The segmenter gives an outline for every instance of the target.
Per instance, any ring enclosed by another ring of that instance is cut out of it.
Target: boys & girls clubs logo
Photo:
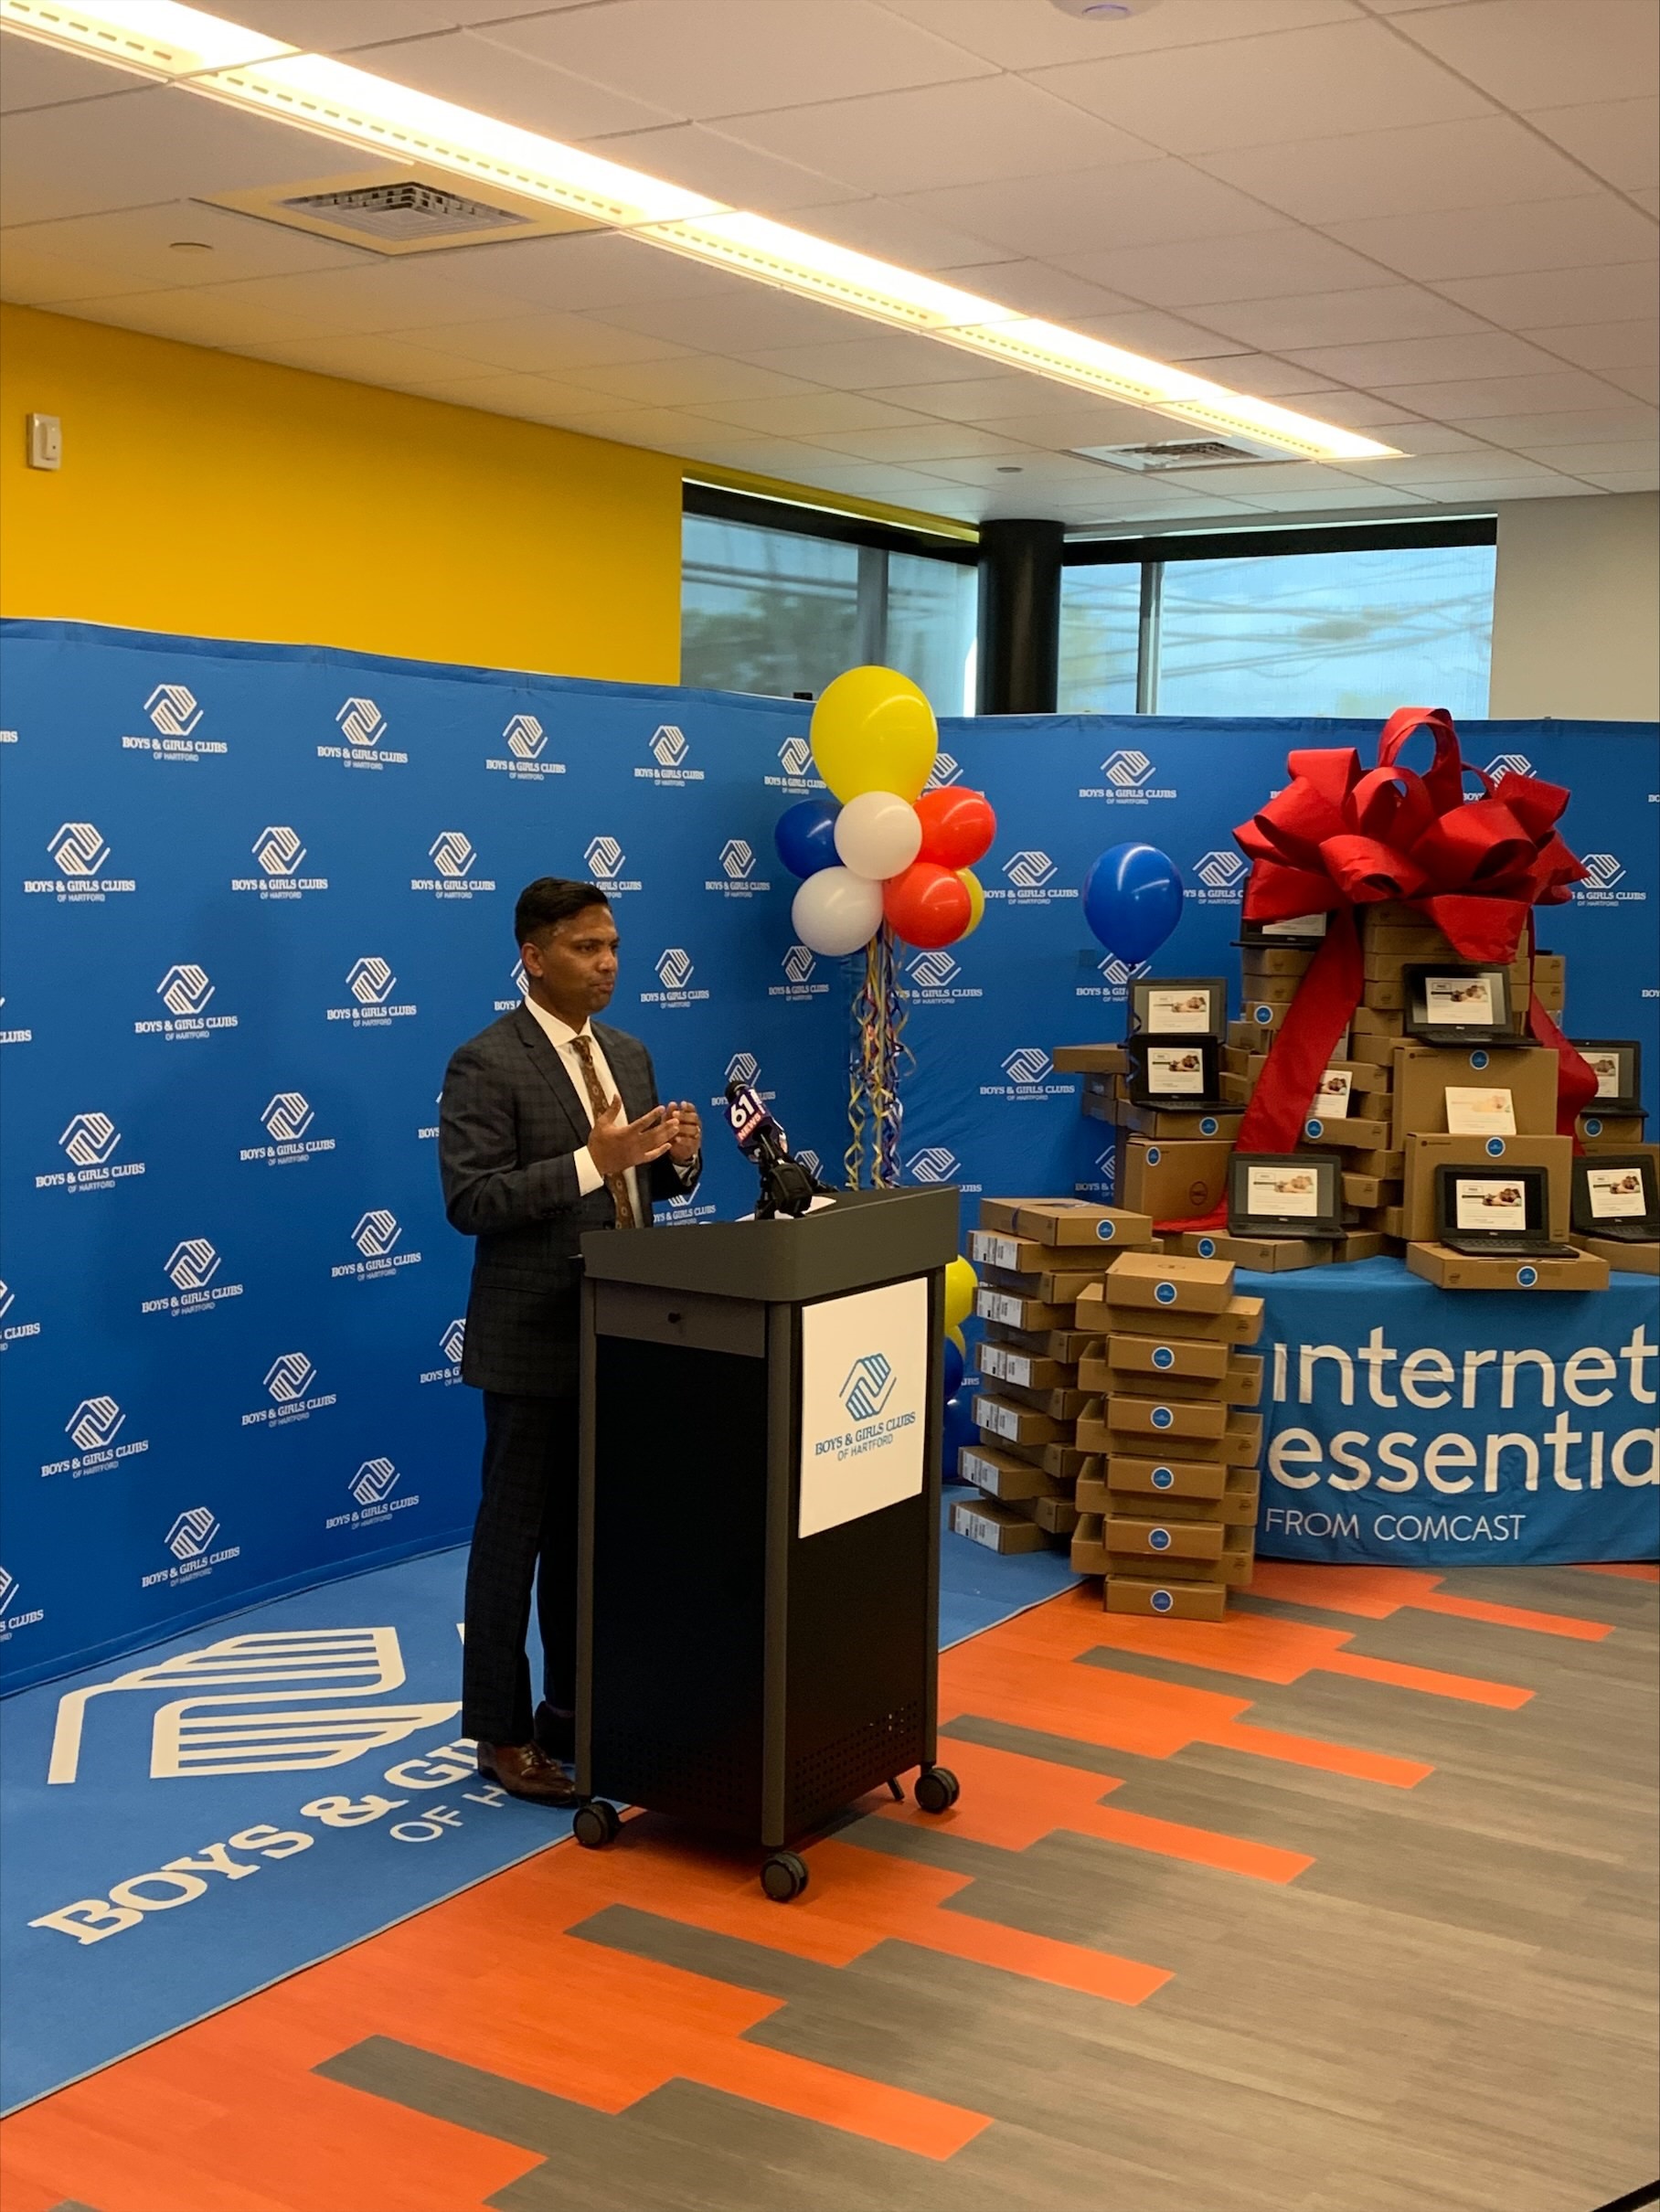
[[[204,758],[227,755],[229,749],[224,741],[197,735],[205,712],[186,685],[165,683],[156,686],[145,701],[144,710],[153,728],[150,735],[122,735],[121,741],[122,750],[144,753],[157,760],[174,763],[193,763]]]
[[[383,742],[389,726],[376,702],[366,697],[347,697],[334,717],[346,742],[342,744],[318,744],[315,756],[320,760],[338,760],[350,769],[379,771],[392,765],[408,765],[409,753],[388,748]]]
[[[504,754],[485,756],[485,771],[506,774],[512,781],[535,782],[567,773],[566,762],[547,756],[548,734],[540,718],[532,712],[512,715],[500,735],[505,749]]]

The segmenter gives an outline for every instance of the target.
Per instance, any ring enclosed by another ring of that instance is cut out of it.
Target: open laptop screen
[[[1593,1235],[1606,1228],[1623,1231],[1646,1224],[1651,1237],[1660,1240],[1660,1183],[1652,1156],[1634,1153],[1627,1155],[1591,1154],[1574,1160],[1573,1223],[1576,1232]]]
[[[1547,1223],[1547,1172],[1541,1167],[1500,1168],[1443,1164],[1437,1169],[1439,1228],[1461,1237],[1484,1236],[1496,1237],[1544,1236]]]

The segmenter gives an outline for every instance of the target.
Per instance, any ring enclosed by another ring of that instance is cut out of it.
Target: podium
[[[954,1188],[846,1193],[806,1217],[671,1228],[593,1231],[584,1237],[577,1740],[578,1842],[600,1848],[618,1833],[614,1799],[763,1846],[762,1887],[782,1902],[805,1887],[806,1865],[787,1848],[864,1793],[919,1768],[918,1803],[939,1812],[956,1799],[955,1779],[934,1764],[942,1378],[942,1271],[958,1249],[958,1198]]]

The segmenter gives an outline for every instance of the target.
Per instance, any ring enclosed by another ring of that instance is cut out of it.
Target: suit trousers
[[[462,1726],[467,1736],[490,1744],[523,1744],[532,1739],[534,1719],[526,1643],[533,1580],[544,1656],[543,1696],[556,1710],[574,1711],[576,1678],[579,1464],[579,1420],[576,1397],[550,1398],[485,1392],[482,1496],[470,1552],[465,1588]]]

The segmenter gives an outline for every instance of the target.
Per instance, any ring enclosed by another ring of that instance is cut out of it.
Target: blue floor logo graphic
[[[849,1417],[857,1422],[878,1419],[888,1404],[895,1385],[895,1374],[889,1362],[881,1352],[871,1352],[856,1360],[839,1394]]]

